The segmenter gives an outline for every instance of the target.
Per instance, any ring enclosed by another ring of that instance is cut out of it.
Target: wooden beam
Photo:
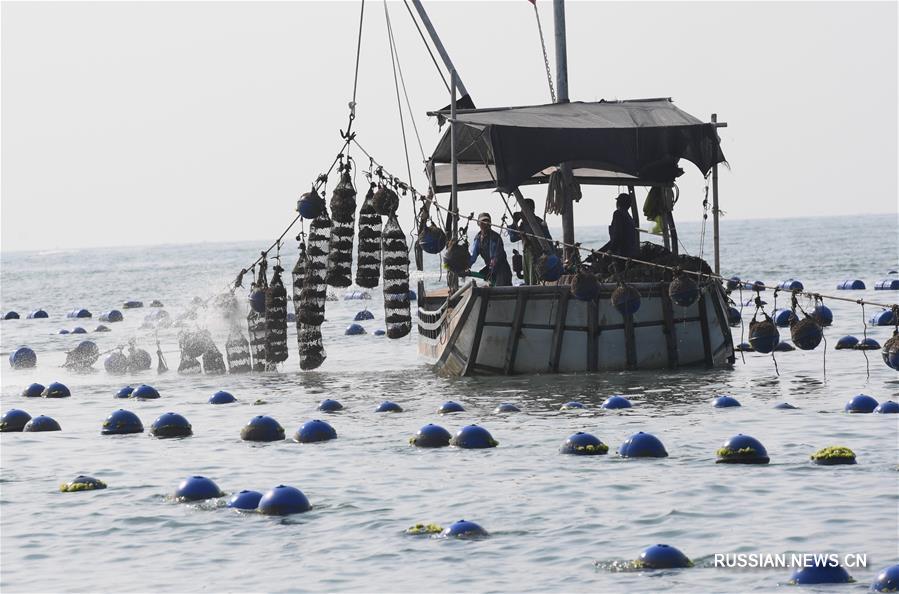
[[[586,303],[587,311],[587,371],[596,371],[598,367],[598,300],[594,300]]]
[[[553,336],[550,356],[549,367],[551,373],[558,373],[562,346],[564,338],[565,324],[570,296],[570,292],[566,291],[559,296],[557,319],[553,331]]]
[[[481,339],[489,301],[489,292],[483,291],[480,295],[481,304],[479,309],[476,328],[470,355],[463,375],[467,374],[469,368],[476,364]]]
[[[509,335],[504,365],[504,372],[507,376],[512,374],[518,346],[527,300],[527,292],[521,291],[517,296],[514,314],[514,320]]]
[[[664,321],[663,332],[665,335],[668,364],[669,369],[675,369],[678,365],[678,349],[676,332],[673,313],[673,305],[668,292],[663,290],[661,293],[663,317]]]
[[[701,290],[698,302],[700,322],[703,346],[704,360],[706,366],[710,368],[712,367],[712,357],[710,340],[709,321],[708,323],[707,311],[705,306],[706,302],[705,294]]]
[[[714,264],[714,271],[716,275],[720,274],[720,259],[719,236],[719,207],[718,184],[718,168],[716,162],[712,169],[712,183],[713,203],[712,207],[713,219]],[[717,124],[717,114],[712,114],[711,119],[713,124]],[[725,127],[725,124],[719,127]]]

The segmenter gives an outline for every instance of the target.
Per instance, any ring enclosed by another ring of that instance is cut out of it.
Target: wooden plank
[[[522,324],[524,316],[528,293],[525,291],[520,291],[517,296],[514,314],[514,321],[509,335],[504,365],[504,374],[511,375],[514,367],[515,359],[520,338]]]
[[[705,293],[701,291],[698,302],[700,322],[703,345],[704,359],[705,365],[710,368],[712,367],[712,356],[710,338],[709,325],[707,313]]]
[[[598,311],[599,303],[597,299],[586,304],[587,310],[587,370],[592,372],[597,371],[598,365]]]
[[[570,292],[566,291],[560,297],[558,308],[557,320],[553,329],[553,338],[550,355],[549,369],[551,373],[558,373],[561,351],[563,342],[564,334],[566,328],[565,323],[567,317],[568,305],[570,297]]]
[[[668,363],[668,368],[673,369],[678,366],[678,349],[673,310],[673,304],[667,291],[662,291],[661,294],[664,323],[663,332],[665,335]]]
[[[471,290],[474,294],[467,301],[464,308],[459,314],[460,318],[454,329],[452,334],[447,338],[443,338],[446,334],[441,328],[441,333],[438,339],[441,344],[446,344],[440,358],[434,363],[439,370],[445,361],[449,356],[463,328],[466,323],[474,304],[479,290],[472,285]],[[452,315],[448,311],[447,316]]]
[[[489,293],[485,291],[481,293],[480,298],[481,302],[477,320],[477,324],[474,337],[471,352],[468,359],[464,375],[467,375],[468,370],[476,363],[481,339],[484,326],[484,321],[486,316],[489,298]]]
[[[636,344],[634,323],[632,315],[629,314],[624,316],[624,327],[626,354],[626,369],[634,369],[636,366]]]

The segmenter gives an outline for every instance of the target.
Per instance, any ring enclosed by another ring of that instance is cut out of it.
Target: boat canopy
[[[532,106],[457,110],[457,182],[459,190],[492,188],[511,193],[517,186],[546,183],[560,163],[570,163],[576,182],[590,184],[649,186],[654,185],[670,185],[683,171],[676,165],[682,157],[695,164],[705,176],[715,163],[725,162],[715,125],[706,123],[679,109],[667,98],[634,100],[560,103]],[[451,187],[450,129],[446,129],[427,165],[428,173],[437,193],[450,191]],[[441,110],[428,115],[449,118],[449,110]]]

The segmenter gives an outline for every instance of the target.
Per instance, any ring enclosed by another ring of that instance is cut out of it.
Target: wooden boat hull
[[[697,301],[688,307],[675,306],[668,297],[668,283],[633,283],[641,295],[641,306],[633,316],[624,316],[611,305],[610,296],[616,285],[604,284],[599,299],[587,302],[574,299],[568,286],[484,287],[471,282],[448,298],[427,297],[419,286],[418,327],[420,355],[434,365],[439,373],[458,376],[477,374],[521,374],[673,368],[691,366],[721,367],[734,362],[733,341],[726,317],[726,304],[722,288],[714,282],[704,286]]]

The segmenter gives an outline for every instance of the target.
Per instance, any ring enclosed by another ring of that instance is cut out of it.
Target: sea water
[[[290,358],[276,372],[238,376],[179,376],[176,327],[157,334],[171,369],[160,376],[153,370],[126,376],[109,375],[98,360],[95,373],[75,374],[62,368],[66,351],[83,339],[95,340],[103,352],[129,343],[156,353],[156,333],[139,329],[150,308],[123,310],[126,318],[108,333],[93,333],[99,313],[131,300],[161,300],[174,318],[187,309],[190,299],[219,293],[267,244],[254,242],[2,254],[2,311],[17,310],[24,319],[2,322],[2,406],[55,417],[63,431],[54,433],[3,433],[0,481],[0,587],[5,592],[38,591],[593,591],[760,592],[777,590],[790,579],[790,567],[716,568],[715,555],[865,554],[868,566],[848,568],[858,583],[840,590],[863,592],[881,567],[899,562],[897,415],[845,414],[842,406],[857,393],[897,400],[899,375],[884,365],[878,352],[836,351],[833,344],[844,333],[886,341],[893,328],[864,326],[875,308],[826,299],[835,316],[825,349],[739,356],[733,368],[500,377],[440,378],[417,357],[416,334],[395,341],[372,334],[384,324],[383,299],[376,288],[370,301],[329,301],[322,330],[328,358],[318,371],[299,372],[294,326],[289,329]],[[894,215],[722,222],[722,273],[772,284],[793,276],[809,290],[893,303],[899,294],[869,289],[897,266],[897,222]],[[178,504],[169,497],[182,479],[197,474],[212,478],[228,493],[288,484],[300,488],[315,506],[311,512],[283,518],[238,513],[217,502]],[[240,428],[258,414],[272,415],[291,436],[304,421],[322,417],[335,427],[339,439],[319,444],[241,442]],[[101,437],[102,420],[118,407],[134,411],[147,427],[164,411],[179,412],[194,425],[192,438],[160,440],[145,434]],[[488,428],[500,445],[492,450],[416,449],[407,439],[429,421],[454,431],[473,422]],[[715,465],[715,450],[737,432],[757,437],[767,448],[772,462],[766,466]],[[643,549],[658,542],[677,546],[696,563],[690,570],[622,571]],[[408,536],[402,531],[417,522],[448,524],[463,518],[483,525],[491,537],[472,541]],[[615,450],[636,431],[652,432],[663,441],[671,456],[649,460],[622,459]],[[575,431],[590,431],[611,447],[607,456],[562,456],[558,446]],[[814,466],[808,455],[828,445],[847,445],[858,455],[856,466]],[[72,389],[71,399],[27,399],[19,395],[26,384],[62,381]],[[110,486],[101,492],[59,493],[59,485],[80,474],[95,475]],[[163,396],[155,401],[115,400],[116,389],[141,383],[153,384]],[[12,371],[5,359],[23,343],[38,352],[37,369]],[[376,314],[363,336],[343,336],[343,330],[364,307]],[[681,239],[688,253],[699,255],[700,224],[681,224]],[[426,272],[411,275],[433,287],[444,285],[436,258],[426,259]],[[611,394],[623,394],[635,404],[631,410],[607,411],[598,407]],[[224,351],[224,331],[214,312],[201,310],[198,321],[209,326]],[[862,278],[869,291],[835,292],[836,283],[847,278]],[[205,401],[220,388],[234,393],[237,404],[214,406]],[[743,403],[741,408],[713,409],[711,399],[728,393]],[[315,410],[323,398],[338,398],[346,409],[333,415]],[[435,411],[446,399],[461,402],[466,412],[439,417]],[[585,229],[579,238],[596,248],[604,242],[604,229]],[[403,405],[401,414],[374,414],[375,407],[387,398]],[[64,313],[78,306],[93,311],[93,320],[67,320]],[[296,261],[295,243],[280,252],[288,272]],[[518,414],[492,414],[501,401],[521,407]],[[25,320],[26,312],[41,307],[51,314],[47,320]],[[558,411],[570,399],[586,403],[584,411]],[[711,235],[708,229],[702,255],[711,261]],[[58,335],[77,326],[86,327],[88,335]],[[734,328],[735,343],[748,338],[747,328]],[[773,409],[786,400],[797,410]],[[836,591],[824,585],[804,591]],[[744,307],[747,324],[755,307]]]

